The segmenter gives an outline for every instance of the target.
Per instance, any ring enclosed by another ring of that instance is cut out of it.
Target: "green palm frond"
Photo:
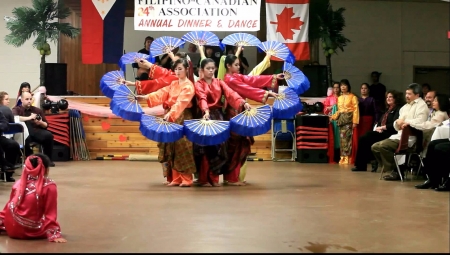
[[[71,10],[62,3],[65,1],[51,0],[32,0],[32,7],[22,7],[14,8],[12,12],[13,16],[7,18],[6,27],[11,33],[5,36],[4,41],[8,44],[17,47],[22,46],[25,42],[33,37],[35,38],[32,45],[39,50],[41,56],[40,75],[40,85],[45,87],[45,56],[51,54],[49,42],[57,42],[60,35],[67,36],[71,38],[74,38],[80,34],[80,29],[75,28],[68,23],[59,23],[59,19],[65,19],[71,14]]]
[[[63,19],[68,17],[71,13],[70,9],[63,4],[63,1],[47,0],[32,0],[32,8],[28,7],[22,7],[14,8],[12,12],[14,20],[7,22],[7,29],[11,31],[5,38],[5,42],[16,47],[20,47],[28,40],[32,37],[36,38],[33,43],[33,47],[37,47],[49,41],[52,42],[57,42],[60,35],[62,35],[74,38],[79,35],[80,29],[74,27],[67,23],[59,23],[57,19]]]
[[[309,36],[310,40],[315,40],[320,39],[322,42],[322,47],[326,56],[336,53],[337,48],[344,52],[344,48],[351,41],[343,35],[343,31],[346,25],[344,16],[345,8],[340,8],[334,11],[329,0],[317,0],[315,1],[311,1],[310,6],[310,19]]]

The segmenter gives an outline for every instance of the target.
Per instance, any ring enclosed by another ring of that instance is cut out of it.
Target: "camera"
[[[42,120],[42,116],[39,114],[37,114],[35,118],[35,120],[39,120],[38,121]]]
[[[60,101],[54,102],[47,99],[43,101],[42,108],[42,109],[46,110],[50,110],[52,114],[59,113],[59,110],[67,110],[68,106],[68,104],[67,100],[63,99],[58,100]]]

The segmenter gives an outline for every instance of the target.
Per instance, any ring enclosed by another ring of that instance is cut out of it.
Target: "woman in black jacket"
[[[386,92],[386,111],[380,118],[377,123],[375,131],[370,131],[361,136],[358,141],[358,147],[355,162],[355,166],[351,171],[367,171],[367,164],[374,158],[371,150],[371,146],[375,143],[383,140],[388,138],[392,135],[397,133],[393,126],[395,120],[399,119],[399,112],[400,108],[404,105],[404,101],[403,94],[394,90]],[[377,164],[372,164],[372,172],[376,172],[377,168]]]

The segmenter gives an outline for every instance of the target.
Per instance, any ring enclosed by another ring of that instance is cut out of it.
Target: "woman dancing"
[[[57,188],[55,183],[48,176],[50,169],[50,160],[45,154],[35,154],[28,157],[26,160],[21,179],[14,184],[10,198],[0,215],[0,231],[5,231],[9,237],[17,239],[36,239],[47,238],[49,242],[63,243],[67,242],[61,235],[60,225],[57,221]]]
[[[240,65],[238,57],[235,55],[227,55],[222,66],[222,58],[221,61],[221,65],[219,68],[219,76],[224,75],[224,81],[232,90],[237,92],[241,97],[250,99],[265,104],[269,95],[276,97],[276,93],[267,91],[261,88],[275,89],[278,86],[277,79],[284,79],[282,74],[272,75],[264,75],[252,76],[239,74]],[[245,185],[245,174],[240,175],[241,173],[241,167],[243,167],[243,173],[245,173],[244,165],[246,162],[247,157],[251,151],[251,146],[254,142],[253,137],[246,137],[240,136],[232,132],[228,143],[228,156],[230,163],[228,173],[224,175],[224,180],[226,184],[238,186]],[[263,71],[270,65],[270,59],[271,55],[267,54],[264,60],[256,67],[252,70],[251,74],[261,73]],[[240,113],[241,111],[228,105],[226,109],[226,119],[228,120]],[[225,75],[224,73],[223,68],[227,69]],[[239,55],[239,49],[236,54]]]
[[[340,97],[339,95],[337,106],[337,112],[331,116],[330,115],[330,120],[336,120],[338,127],[339,125],[340,139],[340,152],[341,158],[338,164],[348,164],[352,162],[352,159],[348,157],[350,157],[352,151],[353,135],[353,131],[356,129],[359,122],[359,114],[358,99],[355,95],[351,93],[351,87],[349,82],[346,78],[340,81],[340,88],[342,93]]]
[[[195,83],[195,92],[200,110],[202,111],[204,119],[223,120],[222,108],[226,105],[222,101],[222,96],[225,96],[227,102],[235,109],[241,112],[243,108],[250,109],[251,107],[239,94],[230,89],[226,83],[214,77],[214,73],[216,69],[214,60],[209,58],[201,60],[200,69],[200,73],[203,78]],[[226,148],[224,144],[212,146],[201,146],[194,143],[194,153],[196,157],[196,161],[199,168],[199,175],[198,182],[200,186],[220,186],[219,181],[219,175],[226,164],[227,161]]]
[[[175,74],[173,70],[167,69],[152,63],[144,59],[137,59],[135,60],[139,67],[148,70],[149,79],[147,80],[131,82],[120,78],[120,82],[128,86],[135,86],[138,95],[143,95],[148,94],[170,85],[174,81],[178,80],[178,78]],[[186,53],[181,52],[174,54],[173,52],[169,52],[168,55],[172,60],[174,62],[181,58],[186,58]],[[189,69],[193,68],[190,62]]]
[[[194,84],[189,78],[193,73],[188,74],[189,64],[186,59],[180,58],[174,62],[173,68],[178,80],[173,81],[171,84],[145,96],[138,96],[138,98],[146,100],[149,107],[153,107],[162,104],[166,111],[164,119],[168,121],[183,125],[184,120],[192,119],[192,114],[191,110],[192,104],[192,100],[195,94]],[[192,175],[196,172],[196,168],[194,160],[192,143],[184,137],[173,143],[158,143],[159,153],[158,159],[160,163],[167,164],[167,179],[172,181],[167,185],[169,186],[191,187],[193,179]]]

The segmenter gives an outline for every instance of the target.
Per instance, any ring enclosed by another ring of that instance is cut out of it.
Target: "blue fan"
[[[152,56],[155,57],[161,55],[166,54],[172,51],[176,48],[179,47],[183,47],[185,41],[178,38],[173,37],[169,36],[161,36],[163,37],[156,38],[152,43],[150,47],[150,51]]]
[[[310,83],[308,79],[301,70],[300,70],[296,67],[290,63],[285,62],[283,66],[283,72],[285,81],[286,80],[288,87],[295,91],[298,95],[300,95],[307,91],[310,87]]]
[[[195,31],[187,33],[181,37],[182,40],[190,42],[198,46],[202,46],[206,45],[213,46],[220,46],[220,41],[218,37],[218,36],[211,32],[207,31]]]
[[[267,133],[271,128],[272,111],[269,105],[264,105],[259,107],[253,108],[249,110],[246,110],[232,118],[230,121],[230,130],[242,136],[255,136]]]
[[[209,120],[199,119],[192,120],[184,120],[184,132],[188,140],[194,143],[205,146],[215,145],[220,144],[226,141],[230,137],[230,133],[229,128],[230,125],[228,121]]]
[[[295,91],[288,87],[275,98],[272,108],[273,108],[273,119],[293,119],[296,114],[302,110],[303,106],[300,101],[299,97]]]
[[[124,72],[122,71],[111,71],[107,73],[101,78],[100,84],[100,88],[103,94],[107,97],[112,99],[114,95],[115,90],[119,87],[123,85],[124,84],[119,83],[119,79],[124,79]]]
[[[134,61],[138,58],[140,59],[141,58],[145,59],[150,62],[153,63],[155,62],[155,58],[146,54],[144,54],[136,52],[131,52],[124,54],[120,59],[118,64],[121,70],[125,70],[125,66],[128,64],[132,64],[137,62]]]
[[[277,58],[287,62],[289,63],[293,63],[295,62],[295,58],[289,48],[284,44],[277,41],[266,41],[259,44],[258,47],[265,52]]]
[[[164,119],[157,117],[143,114],[140,121],[140,125],[139,129],[142,134],[147,138],[156,142],[169,143],[175,142],[182,138],[184,134],[183,130],[183,126],[178,124],[166,121]]]
[[[223,38],[222,43],[226,45],[239,46],[258,46],[261,42],[258,38],[253,35],[246,33],[233,33]]]
[[[143,114],[143,110],[136,98],[136,95],[126,86],[119,86],[116,90],[112,99],[110,103],[110,107],[113,113],[118,116],[126,120],[133,121],[141,121],[141,115]]]

